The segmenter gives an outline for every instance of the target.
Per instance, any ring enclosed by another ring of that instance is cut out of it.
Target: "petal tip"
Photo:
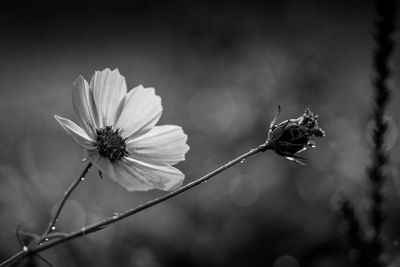
[[[186,153],[190,150],[190,146],[187,144],[185,144],[184,149],[184,157]]]
[[[64,118],[57,115],[54,115],[54,117],[59,123],[63,123],[62,122]]]
[[[83,76],[81,75],[79,75],[73,84],[75,86],[79,85],[83,83],[84,83],[85,80]]]

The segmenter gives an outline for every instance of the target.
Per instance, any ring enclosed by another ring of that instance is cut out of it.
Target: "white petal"
[[[81,128],[73,122],[67,119],[55,115],[55,118],[63,128],[77,143],[81,145],[88,150],[92,150],[95,149],[94,143],[87,133]]]
[[[137,175],[131,165],[124,160],[120,161],[119,160],[115,166],[116,178],[117,183],[124,187],[125,188],[129,191],[145,191],[156,188],[152,184],[145,180],[139,175]]]
[[[127,142],[127,148],[130,154],[130,157],[135,159],[153,162],[158,162],[172,165],[184,160],[185,158],[185,153],[189,150],[189,146],[186,144],[187,136],[183,131],[181,127],[173,125],[164,125],[162,126],[155,126],[147,133]]]
[[[184,174],[176,168],[166,164],[159,164],[151,163],[140,161],[127,157],[123,159],[128,163],[130,168],[130,172],[133,177],[137,177],[137,179],[143,180],[153,185],[154,188],[166,191],[170,191],[174,190],[178,188],[182,185],[184,178]]]
[[[90,90],[88,84],[81,75],[80,75],[74,84],[72,95],[73,100],[73,104],[75,111],[78,116],[81,125],[93,139],[95,135],[95,129],[99,127],[97,127],[98,118],[97,114],[97,110],[94,103],[93,95]]]
[[[125,79],[119,72],[118,69],[112,71],[108,68],[102,71],[96,71],[91,81],[90,85],[90,89],[93,93],[94,99],[96,105],[99,118],[99,127],[110,126],[114,125],[117,119],[118,115],[118,111],[120,104],[127,92],[127,89]]]
[[[97,152],[99,151],[93,151],[89,153],[88,154],[88,158],[94,165],[97,168],[103,173],[101,174],[107,174],[113,181],[117,181],[115,179],[115,175],[114,168],[111,161],[107,158],[102,156]]]
[[[133,174],[131,168],[127,162],[123,160],[115,161],[111,162],[108,158],[102,156],[96,152],[92,152],[94,153],[89,153],[88,157],[91,162],[104,174],[108,175],[112,180],[116,182],[123,187],[130,191],[146,191],[150,189],[154,189],[153,185],[143,180],[138,179],[138,177]]]
[[[158,121],[162,113],[161,98],[155,94],[154,88],[143,88],[143,86],[139,86],[129,91],[125,99],[125,104],[121,114],[117,122],[116,127],[120,129],[121,135],[125,138],[131,139],[141,135],[150,130]]]

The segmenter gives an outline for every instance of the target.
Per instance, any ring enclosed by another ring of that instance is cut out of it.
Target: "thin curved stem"
[[[252,149],[246,153],[218,168],[204,176],[176,190],[166,194],[160,197],[145,203],[135,208],[131,209],[119,214],[114,214],[114,215],[96,223],[94,223],[77,231],[72,232],[68,234],[64,237],[49,243],[44,244],[41,246],[34,249],[35,252],[39,252],[72,239],[91,233],[98,231],[113,223],[121,220],[153,206],[178,195],[200,184],[205,182],[216,175],[222,172],[236,164],[253,155],[259,152],[262,152],[270,148],[268,144],[263,144],[256,148]]]
[[[22,250],[20,251],[11,257],[1,263],[0,266],[8,266],[12,264],[16,263],[21,260],[28,255],[28,251],[26,250]]]
[[[39,244],[49,237],[53,238],[62,236],[66,236],[60,233],[55,235],[50,236],[54,228],[58,218],[64,206],[66,201],[69,197],[73,191],[80,183],[89,170],[93,163],[89,163],[82,172],[74,182],[70,186],[65,192],[55,213],[51,219],[48,226],[43,234],[35,241]],[[0,266],[6,266],[17,262],[28,255],[28,253],[33,253],[34,251],[28,248],[30,246],[24,246],[22,250],[13,256],[1,263]]]
[[[42,236],[43,237],[45,238],[54,228],[58,218],[64,206],[66,201],[69,197],[73,191],[80,183],[86,175],[93,163],[89,162],[78,178],[75,180],[65,192],[57,209],[55,214],[53,216],[47,228]]]
[[[137,207],[118,214],[114,214],[113,216],[92,224],[70,233],[56,240],[45,243],[29,250],[32,253],[38,253],[65,242],[69,240],[95,232],[105,228],[106,227],[111,224],[149,208],[178,195],[198,185],[207,181],[213,177],[251,156],[260,152],[263,152],[272,148],[267,142],[255,148],[252,149],[246,153],[227,163],[204,176],[192,182],[187,184],[176,190],[168,193],[160,197],[145,203]],[[20,260],[28,254],[22,251],[12,257],[17,258],[14,263]],[[12,262],[8,260],[0,264],[0,267],[3,267]],[[18,259],[16,255],[20,254]]]

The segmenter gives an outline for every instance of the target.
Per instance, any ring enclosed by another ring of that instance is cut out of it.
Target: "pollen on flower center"
[[[96,129],[96,146],[99,153],[103,156],[108,157],[111,161],[115,160],[119,160],[128,154],[126,147],[125,139],[121,137],[119,133],[119,129],[113,130],[111,126],[107,126],[100,129]]]

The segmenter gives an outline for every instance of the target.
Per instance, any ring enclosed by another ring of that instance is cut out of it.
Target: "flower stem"
[[[80,183],[83,179],[89,170],[93,163],[89,162],[78,178],[75,180],[65,192],[58,207],[47,228],[42,236],[42,238],[46,238],[47,235],[54,230],[55,225],[63,207],[64,206],[66,201],[69,197],[73,191]]]
[[[89,170],[93,163],[89,163],[82,172],[74,182],[70,186],[65,192],[55,213],[51,219],[48,226],[44,232],[34,243],[40,244],[44,241],[49,237],[49,239],[52,231],[53,231],[58,218],[64,206],[66,201],[69,197],[73,191],[80,183]],[[15,263],[21,260],[25,257],[30,253],[35,253],[34,249],[29,249],[29,246],[25,246],[24,249],[19,252],[13,256],[1,263],[0,266],[7,266],[11,264]]]
[[[21,260],[28,255],[28,251],[24,250],[22,250],[20,251],[11,257],[1,263],[0,266],[11,266],[9,265],[14,264]]]
[[[106,218],[100,221],[65,235],[56,240],[50,241],[29,250],[30,253],[38,253],[69,240],[95,232],[105,228],[106,227],[111,224],[149,208],[178,195],[200,184],[205,182],[211,178],[233,166],[251,156],[260,152],[263,152],[271,148],[270,143],[265,143],[255,148],[254,148],[233,160],[232,160],[211,172],[204,176],[199,178],[198,179],[160,197],[145,203],[135,208],[133,208],[119,214],[115,214],[111,217]],[[24,251],[22,251],[12,257],[15,258],[14,263],[24,258],[29,253]],[[0,267],[4,267],[11,263],[10,259],[0,264]],[[90,167],[90,164],[83,173],[84,175]]]

